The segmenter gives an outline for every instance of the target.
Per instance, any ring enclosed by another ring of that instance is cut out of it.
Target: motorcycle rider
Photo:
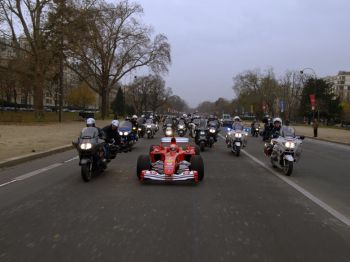
[[[273,119],[273,126],[270,132],[270,137],[271,139],[278,138],[281,134],[282,119],[278,117]],[[273,147],[273,143],[269,143],[267,146],[267,150],[266,151],[268,156],[270,156],[272,152]]]
[[[232,130],[242,130],[244,129],[242,123],[241,125],[241,120],[239,116],[235,116],[233,120],[234,120],[234,123],[232,125]]]
[[[137,133],[138,127],[139,126],[137,120],[138,119],[137,115],[133,115],[130,121],[131,121],[132,125],[132,132],[134,133],[136,141],[138,141],[138,137]]]
[[[97,127],[96,126],[96,122],[94,118],[88,118],[86,121],[86,127],[93,127],[97,129],[98,131],[98,135],[99,139],[105,140],[106,142],[106,136],[104,132],[101,128]],[[102,163],[106,166],[108,151],[108,143],[105,143],[103,147],[104,154],[102,155],[104,156],[100,156],[101,158]]]
[[[121,145],[120,144],[120,136],[118,130],[119,125],[119,121],[117,120],[112,120],[111,124],[106,126],[102,129],[105,134],[106,140],[107,143],[111,143],[117,146]],[[106,158],[108,162],[110,161],[109,156],[109,148],[107,148],[107,153]]]

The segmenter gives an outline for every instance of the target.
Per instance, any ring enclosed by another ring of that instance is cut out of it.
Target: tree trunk
[[[108,88],[104,88],[102,91],[101,100],[101,115],[102,119],[106,119],[104,118],[108,117],[109,111],[109,92]]]
[[[43,92],[44,86],[44,82],[43,69],[42,71],[40,64],[39,66],[37,62],[37,65],[35,65],[34,86],[34,95],[33,100],[34,98],[34,104],[35,118],[38,120],[42,120],[44,116],[43,111],[43,102],[44,96]]]

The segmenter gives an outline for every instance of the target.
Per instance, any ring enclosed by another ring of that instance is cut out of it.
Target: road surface
[[[239,158],[231,154],[221,138],[214,147],[202,153],[205,165],[205,178],[199,185],[187,184],[173,185],[165,184],[140,184],[135,175],[137,156],[148,152],[149,145],[159,143],[159,135],[156,139],[139,141],[131,153],[118,155],[109,165],[105,172],[88,183],[82,181],[75,150],[69,151],[0,170],[0,261],[294,261],[350,261],[350,226],[346,223],[350,217],[350,182],[349,163],[350,147],[310,140],[304,142],[302,160],[296,164],[291,178],[287,178],[271,168],[263,153],[263,144],[260,138],[250,138],[247,147]]]

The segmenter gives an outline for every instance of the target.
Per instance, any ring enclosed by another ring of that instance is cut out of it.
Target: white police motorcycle
[[[265,144],[265,148],[264,152],[270,159],[271,164],[275,168],[280,168],[286,176],[290,176],[292,174],[294,163],[298,161],[300,157],[301,153],[301,146],[305,136],[295,136],[294,129],[289,129],[289,131],[282,131],[280,136],[271,139],[270,145]],[[270,152],[268,151],[270,147]]]

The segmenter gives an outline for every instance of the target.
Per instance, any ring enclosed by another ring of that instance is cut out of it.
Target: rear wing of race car
[[[165,137],[161,138],[161,143],[171,143],[171,140],[174,138],[175,138],[177,144],[178,143],[189,143],[189,138],[183,137],[182,137]]]

